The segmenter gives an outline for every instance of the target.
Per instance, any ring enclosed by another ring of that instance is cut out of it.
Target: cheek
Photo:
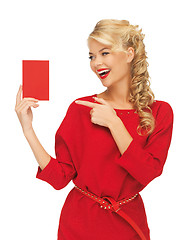
[[[115,74],[117,74],[118,76],[125,75],[127,73],[128,69],[126,64],[122,62],[118,62],[115,66],[116,66],[115,71],[114,70]]]
[[[121,58],[118,64],[120,64],[120,68],[127,69],[128,65],[125,58]]]
[[[95,72],[95,68],[92,62],[90,62],[90,67],[93,72]]]

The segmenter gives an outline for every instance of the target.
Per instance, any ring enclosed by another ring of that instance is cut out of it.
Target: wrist
[[[113,117],[111,120],[110,120],[108,124],[108,127],[111,131],[114,127],[115,129],[115,126],[119,126],[117,125],[122,123],[123,124],[121,120],[118,116]]]
[[[23,129],[23,133],[25,137],[27,137],[32,134],[33,134],[34,131],[32,127],[28,129]]]

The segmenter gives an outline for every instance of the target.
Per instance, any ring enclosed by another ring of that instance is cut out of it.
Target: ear
[[[129,47],[127,51],[127,63],[133,62],[132,61],[134,57],[134,48],[130,47]]]

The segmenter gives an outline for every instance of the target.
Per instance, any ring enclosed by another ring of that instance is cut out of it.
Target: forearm
[[[26,132],[24,132],[24,134],[30,146],[37,161],[41,169],[43,170],[49,162],[50,160],[50,156],[45,150],[39,141],[33,129],[33,128]]]
[[[116,117],[110,122],[109,127],[111,133],[116,143],[121,154],[122,155],[126,150],[132,141],[133,139],[131,135],[129,133],[125,127],[123,123],[119,117]]]

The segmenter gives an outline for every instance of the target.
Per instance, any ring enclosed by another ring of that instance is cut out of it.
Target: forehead
[[[100,50],[107,49],[111,49],[111,46],[110,45],[106,45],[97,41],[98,40],[93,39],[89,39],[88,43],[88,47],[91,54],[92,53],[99,52]]]

